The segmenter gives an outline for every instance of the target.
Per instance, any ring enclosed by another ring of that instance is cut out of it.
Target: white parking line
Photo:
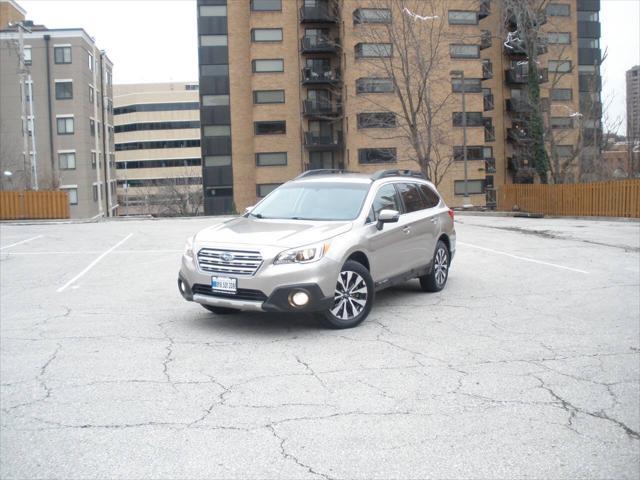
[[[504,252],[463,242],[458,241],[457,244],[474,248],[497,254],[502,255],[521,260],[539,264],[567,270],[578,273],[589,274],[589,272],[582,270],[546,262],[541,261]]]
[[[98,254],[102,252],[98,251],[41,251],[39,252],[7,252],[3,255],[16,256],[47,255],[77,255]],[[155,250],[118,250],[112,253],[117,254],[133,254],[156,253],[183,253],[184,250],[157,249]]]
[[[0,247],[0,250],[2,250],[21,244],[43,237],[43,235],[39,235],[28,239],[17,242],[3,247]]]
[[[129,235],[120,241],[109,249],[103,253],[92,262],[83,270],[77,275],[57,290],[58,293],[62,292],[85,274],[106,256],[118,247],[127,241],[134,233],[130,233]]]

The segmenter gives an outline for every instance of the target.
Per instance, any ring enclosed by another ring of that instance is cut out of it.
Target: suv
[[[315,312],[330,328],[351,328],[362,322],[370,313],[376,291],[418,277],[423,291],[437,292],[445,287],[456,244],[453,215],[434,187],[421,173],[405,170],[384,170],[371,176],[338,170],[310,170],[277,188],[243,215],[202,230],[187,241],[178,280],[179,291],[186,300],[197,302],[210,311],[220,315],[236,311]]]

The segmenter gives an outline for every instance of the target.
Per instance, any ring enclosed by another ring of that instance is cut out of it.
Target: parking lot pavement
[[[355,330],[333,331],[321,329],[312,317],[271,314],[214,315],[180,297],[175,281],[185,237],[216,220],[207,218],[145,221],[109,221],[96,224],[0,225],[0,416],[0,478],[564,478],[639,478],[640,452],[640,223],[549,219],[524,219],[463,216],[456,223],[459,244],[446,290],[438,294],[421,293],[416,282],[380,293],[369,319]]]

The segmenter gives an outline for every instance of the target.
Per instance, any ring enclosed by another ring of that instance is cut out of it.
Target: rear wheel
[[[369,272],[362,264],[349,260],[344,265],[339,274],[334,293],[334,303],[331,309],[320,314],[321,321],[329,328],[342,329],[355,327],[367,317],[371,310],[374,298],[374,288],[373,281]]]
[[[239,312],[239,310],[231,308],[223,307],[219,307],[207,305],[202,305],[202,307],[211,312],[215,314],[221,315],[232,314]]]
[[[442,290],[445,286],[447,281],[450,261],[450,256],[449,251],[446,245],[443,241],[439,240],[437,243],[432,264],[432,268],[430,273],[419,277],[421,287],[423,291],[430,292],[437,292]]]

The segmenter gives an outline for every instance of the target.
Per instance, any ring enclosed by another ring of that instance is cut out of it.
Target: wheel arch
[[[357,262],[364,266],[369,272],[371,271],[370,267],[370,263],[368,257],[364,252],[360,250],[352,251],[344,261],[352,260]]]

